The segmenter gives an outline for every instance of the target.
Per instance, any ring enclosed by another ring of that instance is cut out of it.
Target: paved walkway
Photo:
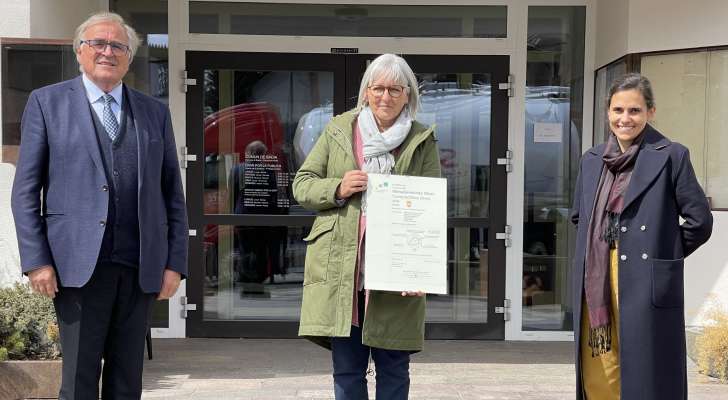
[[[210,339],[154,339],[154,359],[146,362],[143,399],[204,400],[208,399],[221,400],[333,399],[330,353],[304,340]],[[574,385],[572,353],[572,343],[556,342],[439,341],[428,341],[424,352],[413,356],[411,367],[412,380],[410,399],[444,400],[525,399],[541,400],[574,399]],[[728,400],[728,385],[722,385],[696,372],[694,364],[689,362],[690,400]],[[370,397],[374,399],[374,379],[370,379]]]

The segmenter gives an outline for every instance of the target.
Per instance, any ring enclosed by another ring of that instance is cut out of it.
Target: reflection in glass
[[[309,213],[296,204],[291,195],[290,183],[296,172],[333,116],[333,74],[329,72],[221,70],[205,70],[203,91],[204,183],[204,214],[251,214],[284,215]],[[449,184],[449,217],[483,218],[483,226],[454,227],[448,230],[448,295],[429,296],[427,321],[487,323],[488,269],[487,230],[490,152],[491,88],[490,75],[481,73],[422,73],[418,75],[422,104],[417,120],[429,125],[436,124],[443,172]],[[204,318],[229,320],[244,319],[289,320],[298,318],[302,289],[306,228],[233,226],[208,224],[204,234],[205,283],[204,298]]]
[[[416,119],[427,125],[436,124],[436,129],[443,177],[448,178],[448,217],[488,217],[488,205],[490,150],[490,115],[491,103],[489,74],[457,73],[418,73],[417,77],[420,85],[421,107]]]
[[[437,6],[408,5],[324,4],[247,3],[190,1],[189,7],[190,11],[189,28],[192,33],[263,35],[386,37],[453,37],[506,38],[507,6],[459,6],[455,5]]]
[[[204,287],[204,318],[208,320],[295,320],[299,319],[306,245],[303,239],[311,228],[279,227],[251,227],[208,224],[205,228],[203,243],[205,280]],[[464,227],[448,229],[448,295],[428,295],[427,316],[429,322],[487,322],[488,268],[487,229],[476,229]]]
[[[305,71],[269,71],[205,70],[204,89],[204,209],[206,214],[311,214],[296,203],[292,196],[291,184],[297,170],[331,116],[333,100],[333,73]]]
[[[168,82],[169,78],[168,63],[168,37],[167,14],[167,2],[160,0],[149,0],[142,2],[128,2],[118,1],[110,2],[110,10],[120,14],[129,24],[133,26],[142,39],[128,72],[124,78],[124,83],[163,102],[168,104]]]
[[[205,282],[204,287],[204,319],[211,320],[298,320],[300,312],[305,254],[305,244],[302,239],[308,234],[309,228],[270,226],[259,226],[253,227],[208,224],[205,228],[203,243]]]
[[[572,330],[568,273],[570,255],[573,251],[573,230],[568,217],[581,151],[585,10],[584,6],[562,7],[529,7],[527,53],[525,163],[522,307],[522,330]]]
[[[728,165],[724,161],[724,156],[728,151],[728,142],[723,139],[725,128],[728,124],[728,114],[724,113],[728,102],[725,95],[728,91],[728,50],[713,50],[711,51],[692,51],[681,53],[646,55],[641,58],[641,72],[651,80],[653,89],[658,105],[658,110],[653,125],[672,140],[679,142],[690,149],[690,156],[698,180],[709,198],[713,208],[728,209]]]
[[[148,0],[143,2],[132,2],[114,1],[109,3],[110,10],[120,14],[137,32],[143,40],[139,47],[127,74],[124,78],[124,83],[146,94],[156,98],[164,103],[168,103],[168,53],[167,2],[162,0]],[[168,328],[169,301],[156,301],[153,306],[151,327]]]
[[[481,228],[458,227],[448,229],[448,295],[438,295],[430,294],[427,298],[427,322],[458,322],[487,323],[488,287],[488,273],[489,269],[487,241],[488,230]]]
[[[706,129],[707,122],[705,112],[708,100],[707,91],[709,55],[707,51],[665,54],[644,56],[641,60],[641,73],[650,78],[654,95],[659,108],[651,124],[667,137],[684,145],[690,150],[690,157],[696,176],[702,187],[705,187],[706,179],[705,159],[707,134]],[[725,132],[724,127],[720,127],[717,132]]]
[[[708,96],[706,130],[706,184],[704,188],[711,201],[712,207],[724,209],[728,208],[728,165],[725,161],[725,156],[728,152],[728,142],[725,135],[725,128],[728,124],[728,114],[724,111],[728,109],[728,50],[717,50],[709,52],[709,67],[707,87]]]
[[[23,39],[24,43],[13,43],[13,39],[3,38],[0,42],[2,76],[2,90],[0,94],[2,98],[2,136],[0,140],[0,161],[7,163],[16,164],[19,155],[20,135],[20,128],[23,111],[31,92],[41,87],[74,78],[79,74],[77,60],[70,43],[65,45],[31,44]]]
[[[609,131],[607,117],[607,98],[610,86],[615,79],[626,73],[626,62],[624,58],[602,68],[597,71],[595,82],[594,109],[594,118],[593,141],[592,145],[597,145],[606,141]]]
[[[427,125],[435,124],[443,176],[448,179],[448,217],[488,217],[488,212],[490,149],[490,74],[456,73],[418,73],[417,77],[419,84],[421,106],[416,119]],[[333,117],[333,105],[313,109],[300,118],[293,142],[296,164],[296,169],[301,164],[312,148],[326,123]]]
[[[448,217],[488,217],[490,146],[490,74],[454,73],[419,73],[417,77],[420,85],[421,105],[417,120],[428,125],[437,124],[436,133],[438,139],[443,177],[448,178]],[[428,321],[447,322],[487,322],[487,276],[488,266],[487,229],[462,227],[449,230],[448,271],[449,295],[428,295]],[[299,165],[310,151],[325,125],[332,118],[333,109],[331,105],[314,109],[302,116],[296,130],[294,145],[296,160]]]

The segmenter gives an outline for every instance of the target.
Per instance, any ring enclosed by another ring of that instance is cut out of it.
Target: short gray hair
[[[141,42],[135,30],[129,25],[125,21],[120,15],[112,12],[100,12],[92,15],[80,25],[76,28],[73,44],[74,53],[78,54],[81,43],[82,37],[86,30],[90,27],[97,24],[107,22],[115,23],[121,26],[126,32],[128,40],[128,45],[130,49],[130,61],[132,60]]]
[[[371,62],[364,73],[360,86],[357,105],[360,108],[367,105],[366,96],[368,87],[377,79],[390,79],[398,84],[405,86],[409,98],[406,107],[409,113],[410,118],[415,119],[420,104],[419,99],[419,93],[417,80],[415,75],[410,67],[404,59],[394,54],[382,54]]]

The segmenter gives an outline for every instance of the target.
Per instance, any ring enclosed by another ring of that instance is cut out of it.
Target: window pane
[[[507,6],[416,6],[308,4],[201,2],[190,1],[190,33],[316,36],[411,37],[455,37],[506,38]]]
[[[447,267],[448,295],[427,294],[426,322],[487,323],[488,299],[488,284],[489,270],[487,240],[488,230],[484,228],[457,227],[448,229],[448,260]]]
[[[127,23],[134,27],[142,41],[137,51],[127,74],[124,78],[124,83],[163,102],[168,104],[168,52],[167,1],[161,0],[148,0],[143,2],[113,1],[109,4],[110,10],[123,16]],[[157,328],[168,328],[169,312],[169,302],[166,300],[154,302],[152,314],[151,326]]]
[[[686,53],[646,56],[641,59],[641,73],[650,79],[654,93],[657,111],[652,124],[663,134],[672,140],[679,142],[689,148],[692,163],[699,181],[705,188],[705,137],[706,121],[705,117],[708,52],[692,52]]]
[[[204,213],[209,214],[314,214],[304,209],[293,199],[292,182],[295,174],[333,114],[333,73],[317,71],[253,71],[216,69],[204,71],[204,161]]]
[[[167,1],[159,0],[151,0],[142,2],[125,2],[119,1],[111,2],[110,10],[123,16],[127,23],[134,27],[142,41],[127,74],[124,78],[124,83],[144,93],[157,98],[164,103],[168,103],[168,50]]]
[[[8,39],[4,39],[2,47],[2,69],[3,73],[2,86],[2,125],[2,162],[16,164],[20,142],[20,128],[21,118],[30,94],[35,89],[75,77],[79,74],[78,65],[70,43],[66,45],[35,44],[19,43],[8,43]]]
[[[209,225],[205,227],[203,242],[204,276],[204,320],[299,320],[306,246],[303,240],[311,228],[272,226],[256,227],[221,225]]]
[[[728,142],[723,135],[728,118],[724,111],[728,103],[728,51],[722,50],[647,56],[642,58],[641,72],[651,80],[657,104],[657,111],[654,124],[660,131],[672,140],[682,143],[689,148],[692,163],[699,181],[703,187],[714,208],[728,208],[728,169],[720,156],[728,150]]]
[[[420,88],[421,106],[416,119],[427,125],[435,125],[441,161],[442,174],[448,181],[448,217],[488,217],[489,197],[489,181],[491,118],[490,108],[491,100],[490,91],[491,83],[490,74],[480,73],[416,73]]]
[[[706,191],[712,202],[712,206],[716,208],[728,208],[728,164],[725,157],[728,152],[728,136],[725,131],[728,126],[728,75],[728,50],[710,52],[708,88],[708,103],[706,127],[706,153],[707,163],[706,176],[707,182]]]
[[[568,7],[529,7],[528,25],[526,98],[524,238],[522,290],[523,330],[571,330],[569,264],[569,256],[573,251],[574,232],[567,217],[570,206],[581,153],[581,140],[583,105],[583,85],[585,6]]]
[[[205,228],[203,242],[205,280],[204,287],[204,318],[210,320],[297,320],[300,316],[300,309],[306,245],[303,240],[311,228],[273,226],[257,227],[218,225],[208,224]],[[468,322],[487,323],[488,271],[487,229],[462,227],[448,229],[448,295],[428,295],[427,312],[427,322]]]
[[[606,102],[610,86],[615,79],[626,73],[626,61],[620,60],[598,70],[595,85],[594,118],[593,141],[592,146],[605,142],[609,131],[606,111],[607,107]]]

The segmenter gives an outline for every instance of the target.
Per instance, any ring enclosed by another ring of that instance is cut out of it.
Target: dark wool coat
[[[687,148],[666,138],[648,124],[643,132],[644,138],[625,197],[624,209],[620,219],[619,238],[619,343],[622,399],[656,400],[687,399],[686,352],[684,323],[683,264],[685,258],[708,240],[712,231],[712,215],[706,197],[695,176]],[[601,144],[587,151],[582,158],[571,217],[577,228],[576,250],[573,262],[573,302],[576,355],[577,399],[584,399],[581,377],[580,336],[584,282],[584,265],[589,224],[603,164],[602,155],[606,144]],[[685,219],[681,225],[678,217]]]

